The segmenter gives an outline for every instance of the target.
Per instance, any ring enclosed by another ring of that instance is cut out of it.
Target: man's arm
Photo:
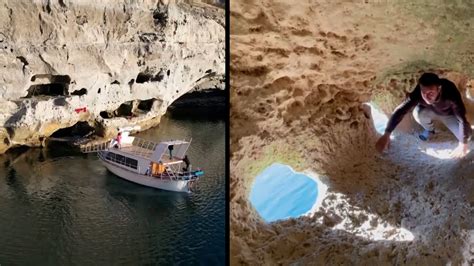
[[[457,97],[452,101],[453,107],[452,109],[454,114],[458,121],[459,125],[459,133],[460,138],[458,147],[453,151],[452,156],[454,158],[461,158],[465,156],[468,152],[468,142],[471,136],[471,128],[469,123],[466,118],[465,114],[466,112],[465,107],[462,101],[462,99],[458,91],[456,90]]]
[[[392,114],[388,122],[386,127],[385,132],[377,141],[375,147],[378,152],[381,153],[386,149],[389,148],[390,141],[390,137],[391,133],[403,118],[407,112],[418,104],[421,98],[421,93],[419,85],[418,85],[413,92],[410,93],[406,98],[395,110]]]
[[[472,132],[471,126],[467,120],[466,117],[466,110],[460,94],[458,90],[456,88],[455,93],[452,102],[453,106],[452,109],[454,114],[458,121],[459,127],[459,134],[461,139],[459,141],[464,143],[465,144],[467,143],[471,136]]]
[[[407,113],[419,103],[419,100],[417,96],[417,93],[421,95],[420,89],[418,85],[413,92],[409,94],[407,98],[397,107],[395,109],[387,124],[385,131],[386,134],[391,134],[391,133],[396,127]]]

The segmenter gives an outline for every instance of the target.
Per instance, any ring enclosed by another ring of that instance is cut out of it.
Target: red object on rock
[[[75,111],[76,113],[85,112],[87,111],[86,107],[82,107],[84,108],[76,108]]]

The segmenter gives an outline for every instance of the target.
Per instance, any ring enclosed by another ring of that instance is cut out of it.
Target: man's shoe
[[[427,130],[425,129],[420,135],[419,133],[419,138],[423,141],[427,141],[431,135],[435,134],[435,131],[433,130]]]

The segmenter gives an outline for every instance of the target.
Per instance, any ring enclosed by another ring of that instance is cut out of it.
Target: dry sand
[[[425,1],[414,3],[379,1],[336,2],[247,0],[231,2],[231,132],[230,232],[231,250],[231,264],[259,265],[263,264],[362,265],[446,265],[472,265],[474,261],[474,171],[474,151],[462,160],[442,159],[432,155],[447,152],[458,144],[452,134],[443,131],[427,144],[419,141],[413,132],[417,128],[409,116],[402,122],[387,153],[379,155],[373,150],[377,135],[364,102],[373,101],[389,114],[413,88],[422,71],[434,71],[456,83],[463,95],[468,109],[468,119],[473,122],[474,102],[466,97],[472,90],[474,44],[469,41],[474,35],[470,29],[474,7],[466,3],[438,3]],[[328,190],[319,210],[312,215],[265,225],[247,199],[255,175],[274,162],[286,163],[298,171],[309,170],[320,175]]]

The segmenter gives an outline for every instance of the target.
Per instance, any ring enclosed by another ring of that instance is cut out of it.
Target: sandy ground
[[[473,152],[462,160],[442,159],[458,143],[450,132],[441,132],[429,143],[420,142],[412,131],[417,130],[409,116],[402,122],[387,153],[379,156],[374,149],[376,135],[369,112],[363,102],[374,101],[388,114],[414,86],[422,71],[434,71],[456,83],[464,96],[472,89],[474,43],[468,41],[473,35],[469,29],[474,8],[466,3],[403,2],[375,1],[336,2],[330,1],[292,3],[283,1],[249,1],[231,1],[231,176],[230,213],[231,264],[258,264],[294,263],[321,265],[348,264],[369,265],[446,265],[469,265],[474,263],[474,174]],[[251,205],[248,198],[253,178],[273,162],[287,163],[298,171],[308,170],[319,174],[328,188],[320,209],[310,216],[266,225]],[[465,96],[469,119],[473,123],[474,103]]]

